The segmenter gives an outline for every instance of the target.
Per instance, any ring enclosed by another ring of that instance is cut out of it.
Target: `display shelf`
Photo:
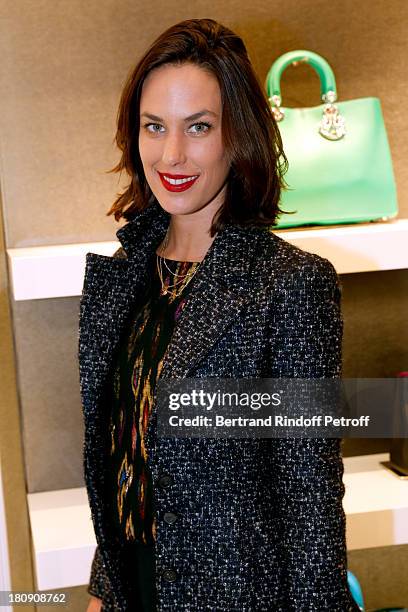
[[[400,479],[382,465],[380,461],[389,461],[389,452],[362,456],[344,458],[345,473],[343,479],[346,490],[343,502],[347,523],[347,546],[348,550],[371,548],[408,543],[408,480]]]
[[[10,284],[13,297],[16,301],[78,296],[82,294],[86,257],[86,252],[92,252],[109,256],[120,246],[118,242],[98,242],[94,243],[87,243],[8,249],[7,251],[10,275]]]
[[[282,230],[276,233],[281,237],[304,250],[323,256],[331,261],[339,274],[377,271],[408,268],[408,219],[400,219],[386,222],[358,224],[343,226],[335,226],[309,229],[305,228]]]
[[[90,574],[90,570],[96,543],[86,489],[82,487],[48,492],[33,493],[27,495],[31,528],[36,584],[36,590],[44,590],[68,587],[87,584]]]
[[[354,225],[278,230],[276,234],[291,243],[307,251],[318,254],[330,260],[340,274],[408,268],[408,219],[399,219],[386,222],[358,224]],[[15,300],[26,300],[77,296],[81,295],[85,267],[86,253],[91,252],[110,256],[121,245],[117,241],[18,248],[7,249],[12,294]]]
[[[28,504],[30,517],[36,577],[36,588],[40,590],[63,588],[88,584],[91,564],[96,544],[87,496],[85,487],[57,491],[28,494]],[[343,478],[346,491],[343,501],[347,524],[347,546],[349,550],[408,543],[408,481],[399,479],[383,467],[379,462],[389,460],[389,452],[363,456],[344,458],[345,471]]]

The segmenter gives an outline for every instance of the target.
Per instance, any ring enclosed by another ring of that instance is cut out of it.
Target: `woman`
[[[183,611],[342,611],[356,609],[347,586],[341,449],[339,439],[254,439],[158,438],[155,387],[158,379],[214,377],[311,378],[340,376],[342,329],[339,282],[329,261],[296,248],[267,230],[276,221],[286,162],[280,136],[262,88],[255,75],[240,37],[211,19],[180,22],[162,34],[140,60],[125,85],[119,107],[117,141],[123,156],[114,171],[126,171],[132,180],[108,213],[129,222],[116,233],[122,246],[112,258],[88,252],[80,314],[79,361],[85,424],[84,470],[97,543],[88,590],[92,597],[88,610]]]

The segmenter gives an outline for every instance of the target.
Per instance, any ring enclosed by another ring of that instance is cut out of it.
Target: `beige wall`
[[[406,125],[406,72],[408,3],[404,0],[288,0],[281,2],[222,0],[212,3],[194,0],[187,5],[173,0],[162,1],[96,0],[3,0],[0,9],[0,120],[1,153],[0,178],[6,247],[113,240],[119,225],[105,215],[119,188],[118,177],[104,173],[119,159],[113,143],[118,99],[127,74],[148,43],[167,26],[188,17],[212,17],[221,21],[242,35],[262,82],[272,62],[282,53],[299,47],[314,50],[328,59],[335,71],[340,100],[376,95],[381,99],[393,156],[400,204],[400,217],[408,217],[408,179]],[[82,422],[76,358],[78,298],[11,303],[12,322],[5,307],[0,312],[0,329],[12,329],[15,343],[26,487],[31,492],[83,485],[82,468]],[[345,323],[345,376],[388,376],[407,367],[408,327],[406,323],[408,274],[406,270],[343,276]],[[319,103],[319,87],[316,75],[304,65],[286,70],[282,82],[285,105],[314,105]],[[22,500],[24,479],[21,471],[17,479],[8,483],[8,494],[14,503]],[[17,419],[16,405],[3,403],[0,419],[0,430],[8,418]],[[20,457],[18,430],[9,438],[11,456]],[[8,376],[2,389],[14,397],[15,385],[12,375]],[[5,349],[9,365],[14,363],[10,342]],[[30,579],[24,564],[19,577]],[[367,585],[375,599],[375,584]],[[385,605],[383,590],[379,604]],[[1,285],[6,292],[6,278]]]

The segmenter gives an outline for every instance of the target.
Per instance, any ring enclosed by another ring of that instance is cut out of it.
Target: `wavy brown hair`
[[[224,146],[231,159],[225,200],[213,218],[210,232],[212,237],[227,223],[262,226],[275,224],[278,214],[283,211],[279,208],[281,190],[288,188],[283,178],[288,166],[280,134],[265,92],[253,69],[243,40],[230,29],[211,19],[192,19],[180,22],[168,29],[156,39],[131,72],[122,92],[117,117],[116,143],[122,154],[119,163],[108,172],[126,172],[130,178],[130,183],[123,193],[119,194],[107,215],[113,214],[117,221],[122,218],[131,220],[155,199],[146,179],[138,149],[140,102],[143,83],[149,73],[163,64],[179,64],[190,62],[210,72],[217,78],[221,92],[222,108],[222,134]]]

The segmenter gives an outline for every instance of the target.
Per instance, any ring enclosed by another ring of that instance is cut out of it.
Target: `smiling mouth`
[[[162,183],[165,188],[169,191],[177,192],[186,190],[190,188],[195,182],[199,177],[199,175],[193,175],[189,176],[185,175],[171,175],[165,174],[158,172]]]

